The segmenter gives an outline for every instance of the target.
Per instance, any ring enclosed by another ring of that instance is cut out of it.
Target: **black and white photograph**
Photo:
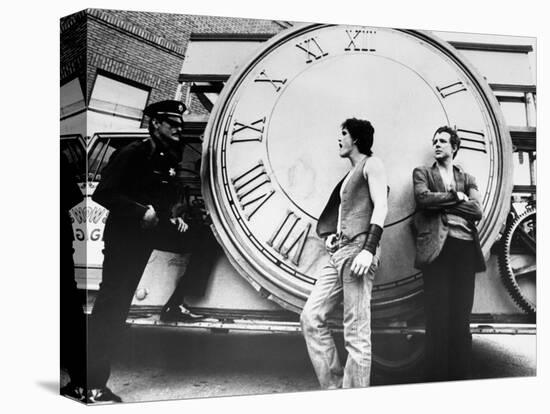
[[[74,172],[61,174],[81,189],[65,203],[73,228],[74,270],[68,257],[60,275],[74,286],[61,293],[61,344],[66,365],[62,395],[90,404],[361,387],[391,384],[535,375],[536,291],[536,38],[361,26],[99,9],[88,9],[61,19],[61,154]],[[481,364],[494,336],[510,333],[521,351],[518,367],[493,371]],[[73,299],[85,296],[83,317]],[[75,335],[88,346],[86,355],[76,346]],[[173,383],[179,369],[186,371],[184,382]],[[223,352],[205,356],[214,342]],[[202,361],[199,367],[187,367],[186,359]],[[61,188],[61,199],[69,198],[69,189]],[[175,362],[178,347],[186,356]],[[243,359],[234,367],[226,361]]]
[[[360,17],[345,19],[278,12],[257,14],[168,9],[153,4],[133,9],[106,4],[58,13],[59,119],[57,133],[47,137],[56,148],[48,163],[60,173],[47,178],[59,193],[57,239],[48,242],[59,270],[44,271],[57,294],[56,320],[41,318],[40,324],[57,324],[58,358],[47,356],[58,371],[36,383],[71,408],[81,405],[175,404],[200,410],[201,401],[229,398],[264,398],[256,403],[277,406],[279,394],[294,395],[303,411],[312,400],[345,401],[348,394],[359,407],[377,393],[396,400],[402,389],[418,390],[417,400],[451,410],[469,399],[469,384],[490,384],[486,398],[497,398],[499,381],[539,381],[542,348],[539,343],[541,284],[537,287],[537,200],[540,195],[537,158],[541,45],[540,32],[482,30],[425,19],[417,26]]]

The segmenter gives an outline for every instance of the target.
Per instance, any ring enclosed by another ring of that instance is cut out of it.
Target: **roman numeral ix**
[[[264,125],[267,117],[263,117],[253,122],[248,124],[242,123],[236,120],[233,125],[230,144],[237,143],[256,141],[261,142],[263,137]]]

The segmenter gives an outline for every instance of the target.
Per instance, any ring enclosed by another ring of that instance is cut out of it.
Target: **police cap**
[[[164,100],[149,105],[144,109],[144,114],[150,117],[163,118],[169,119],[170,118],[174,118],[178,119],[183,122],[182,114],[186,111],[186,106],[182,102],[175,100]]]

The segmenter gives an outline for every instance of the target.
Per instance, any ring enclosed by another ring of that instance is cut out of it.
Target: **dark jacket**
[[[414,169],[413,174],[414,193],[417,209],[414,220],[414,229],[416,240],[416,248],[415,267],[421,269],[439,256],[448,235],[447,213],[451,213],[465,218],[470,224],[473,234],[476,253],[476,272],[485,271],[485,264],[475,223],[481,219],[482,213],[479,201],[472,199],[468,201],[458,201],[457,190],[470,196],[470,190],[478,190],[474,177],[466,172],[459,166],[454,165],[454,177],[456,184],[456,191],[446,191],[442,178],[436,163],[430,167],[418,167]]]
[[[176,172],[178,164],[178,160],[173,159],[169,154],[161,151],[159,147],[153,144],[151,137],[125,146],[115,152],[102,172],[102,179],[93,194],[92,199],[109,210],[109,214],[105,226],[104,240],[122,239],[129,240],[149,235],[150,231],[144,231],[141,227],[141,221],[149,205],[153,206],[160,221],[157,227],[162,226],[168,227],[169,220],[172,216],[172,207],[176,204],[178,197]]]

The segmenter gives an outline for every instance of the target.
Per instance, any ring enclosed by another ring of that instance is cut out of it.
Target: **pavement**
[[[214,397],[238,395],[266,394],[318,390],[318,384],[308,357],[302,335],[296,334],[236,332],[224,333],[214,333],[208,330],[131,326],[116,350],[109,387],[127,402]],[[481,334],[473,336],[473,377],[477,379],[511,377],[526,377],[536,375],[536,335]],[[396,375],[389,375],[373,368],[372,386],[406,383],[422,382],[422,377],[417,371]],[[62,383],[66,382],[66,376],[62,376]]]

